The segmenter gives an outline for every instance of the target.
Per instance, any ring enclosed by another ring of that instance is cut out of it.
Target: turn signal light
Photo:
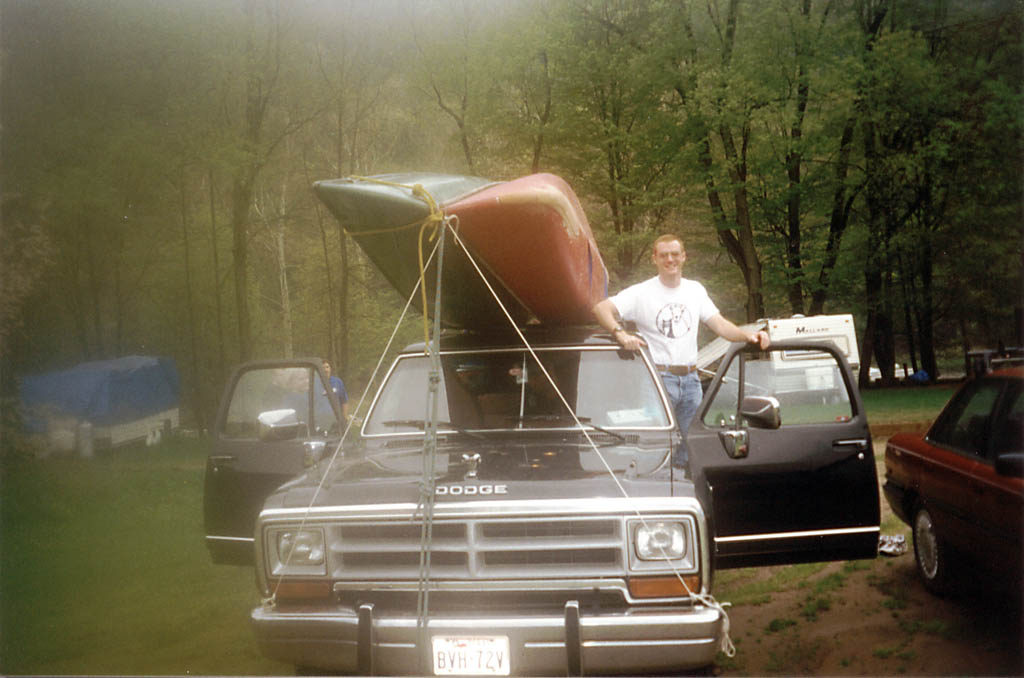
[[[331,597],[331,587],[330,582],[324,581],[281,581],[276,587],[271,589],[275,594],[276,599],[281,602],[294,602],[318,600],[325,600]]]
[[[681,577],[673,576],[645,577],[636,577],[630,578],[628,585],[630,593],[635,599],[646,598],[680,597],[700,592],[700,576],[695,574]]]

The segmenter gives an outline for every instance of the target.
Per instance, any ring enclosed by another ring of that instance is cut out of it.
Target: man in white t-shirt
[[[657,276],[629,287],[595,305],[593,311],[599,324],[608,331],[624,349],[636,351],[646,344],[658,369],[674,408],[677,422],[683,439],[679,448],[673,452],[673,465],[686,469],[688,461],[686,433],[703,396],[696,368],[698,325],[703,322],[718,335],[730,341],[757,343],[763,349],[769,346],[769,338],[766,332],[747,333],[722,316],[700,283],[682,278],[682,267],[687,257],[680,237],[671,234],[658,237],[653,244],[653,260],[658,272]],[[624,330],[621,319],[636,323],[639,337]]]

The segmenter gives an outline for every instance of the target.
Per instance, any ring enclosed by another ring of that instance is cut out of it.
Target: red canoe
[[[588,324],[593,322],[591,307],[607,295],[608,276],[587,219],[576,195],[565,181],[552,174],[540,173],[493,185],[444,205],[445,214],[458,216],[458,233],[479,262],[504,284],[544,325]]]

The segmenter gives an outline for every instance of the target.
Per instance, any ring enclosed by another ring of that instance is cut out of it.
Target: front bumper
[[[266,604],[253,610],[251,617],[260,649],[269,657],[303,667],[366,675],[431,675],[430,637],[436,635],[499,635],[509,637],[512,675],[579,675],[652,673],[706,666],[714,662],[723,630],[722,612],[702,605],[662,607],[589,614],[574,601],[567,602],[562,615],[548,613],[503,615],[484,610],[478,616],[464,615],[448,617],[432,613],[426,624],[424,644],[418,647],[417,615],[376,614],[373,605],[302,611],[282,610]]]

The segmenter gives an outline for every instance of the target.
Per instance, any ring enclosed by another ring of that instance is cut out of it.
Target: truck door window
[[[258,429],[257,418],[261,412],[278,409],[297,408],[297,414],[308,407],[303,408],[301,396],[297,395],[292,386],[300,380],[306,379],[306,370],[302,368],[268,368],[251,370],[242,374],[235,383],[222,431],[223,436],[231,438],[256,438]]]
[[[771,355],[747,358],[745,369],[744,396],[772,396],[779,400],[783,426],[849,421],[853,414],[851,402],[838,361],[829,353],[807,351],[809,358],[788,363],[773,360]],[[705,425],[715,427],[734,426],[739,390],[739,354],[733,359],[703,419]],[[786,352],[791,361],[797,352],[789,348]]]
[[[235,383],[221,432],[222,436],[229,438],[256,438],[258,430],[257,417],[261,412],[283,409],[293,409],[299,421],[305,424],[310,423],[309,408],[309,387],[311,370],[306,367],[258,368],[244,372]],[[317,428],[326,431],[336,424],[336,418],[318,374],[313,375],[319,396],[315,399]]]

